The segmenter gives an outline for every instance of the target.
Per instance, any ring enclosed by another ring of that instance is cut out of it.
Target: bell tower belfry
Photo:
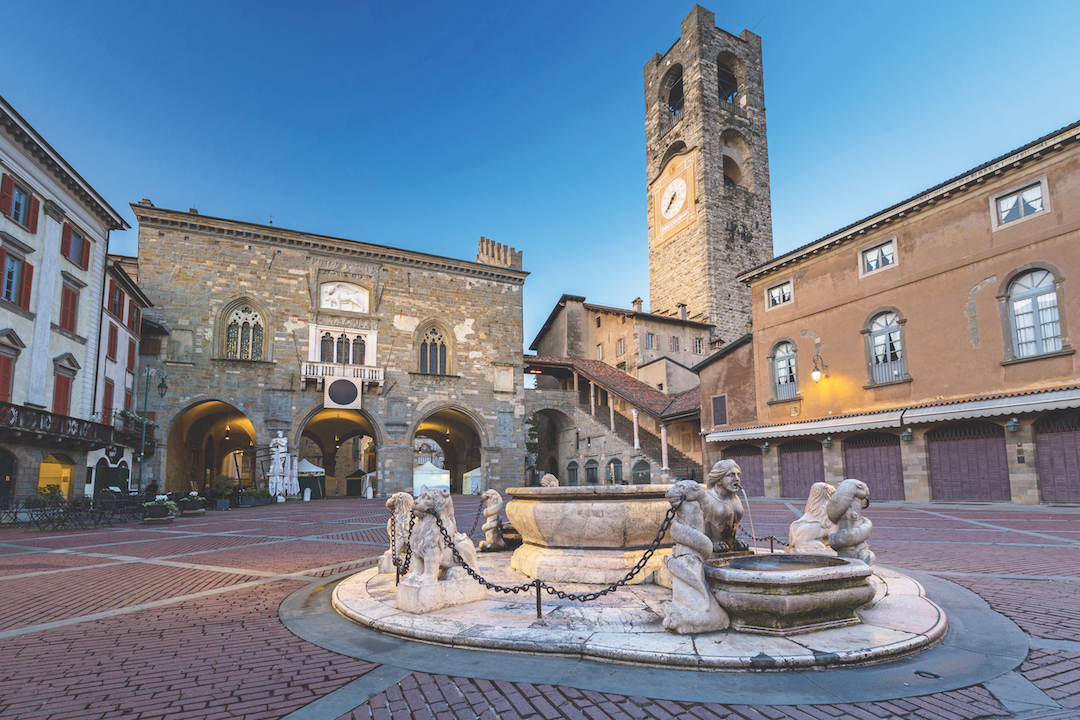
[[[749,330],[751,311],[749,290],[735,279],[737,274],[773,258],[770,192],[760,37],[745,29],[738,37],[715,27],[714,13],[696,5],[682,22],[681,38],[663,55],[655,54],[644,67],[650,282],[650,311],[676,317],[685,303],[688,319],[715,325],[714,337],[729,343]]]

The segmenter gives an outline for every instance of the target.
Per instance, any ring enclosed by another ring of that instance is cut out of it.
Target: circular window
[[[354,402],[358,396],[358,392],[354,384],[348,380],[338,379],[331,383],[327,392],[330,399],[337,405],[348,405]]]

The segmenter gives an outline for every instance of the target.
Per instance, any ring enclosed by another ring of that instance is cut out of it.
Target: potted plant
[[[240,503],[241,507],[252,507],[255,505],[258,491],[250,488],[242,488],[240,495]]]
[[[216,510],[228,510],[230,506],[230,499],[235,483],[233,479],[224,475],[219,475],[212,480],[211,489],[213,494],[216,498]]]
[[[175,502],[165,499],[161,499],[143,503],[143,522],[171,522],[174,516],[179,513],[179,508]]]
[[[188,515],[201,514],[205,512],[204,508],[206,500],[196,492],[191,492],[186,496],[182,497],[179,502],[180,509],[183,514]]]

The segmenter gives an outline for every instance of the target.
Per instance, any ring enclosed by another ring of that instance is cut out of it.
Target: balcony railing
[[[106,422],[115,429],[115,443],[136,449],[142,440],[142,422],[138,416],[133,417],[131,413],[125,413],[119,410],[114,410],[111,418]],[[146,429],[145,443],[147,456],[152,455],[155,444],[155,425],[148,423]]]
[[[318,362],[304,362],[303,367],[303,377],[308,378],[314,378],[318,379],[330,377],[353,378],[368,382],[382,384],[384,377],[383,368],[372,366],[352,365]]]
[[[0,402],[0,432],[6,435],[28,440],[32,442],[39,440],[85,443],[94,447],[103,447],[113,443],[115,429],[109,425],[52,413],[42,410]]]

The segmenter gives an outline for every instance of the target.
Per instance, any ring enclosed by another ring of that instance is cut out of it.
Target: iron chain
[[[744,536],[752,539],[758,542],[774,541],[786,547],[792,547],[789,543],[773,535],[768,535],[764,537],[758,537],[744,530],[740,525],[737,530]]]
[[[411,536],[415,520],[415,515],[410,513],[409,536],[405,543],[405,559],[402,563],[396,551],[396,522],[391,522],[391,559],[399,575],[403,575],[407,573],[411,562],[411,543],[408,541]]]

